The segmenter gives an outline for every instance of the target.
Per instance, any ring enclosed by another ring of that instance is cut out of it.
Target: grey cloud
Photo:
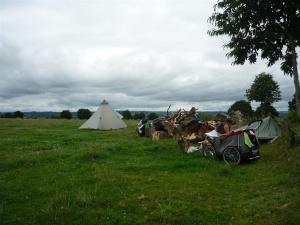
[[[225,57],[226,52],[222,48],[226,38],[211,38],[206,33],[210,26],[206,21],[212,10],[213,2],[190,0],[184,2],[179,0],[149,1],[132,0],[128,1],[44,1],[31,0],[24,4],[19,1],[4,1],[5,7],[0,7],[0,99],[0,111],[19,109],[24,110],[60,110],[65,108],[76,109],[83,107],[95,108],[103,98],[108,99],[114,107],[121,109],[147,109],[152,110],[165,109],[170,103],[175,107],[189,107],[194,105],[202,110],[226,110],[235,100],[244,99],[244,93],[254,79],[255,75],[264,71],[272,73],[281,86],[283,100],[275,105],[284,110],[294,91],[292,80],[282,75],[278,65],[267,69],[265,62],[259,62],[255,65],[231,66],[231,61]]]

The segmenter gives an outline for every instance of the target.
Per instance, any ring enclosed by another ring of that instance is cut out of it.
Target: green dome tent
[[[258,139],[265,140],[272,139],[278,136],[281,136],[281,129],[277,123],[273,118],[269,116],[263,119],[262,118],[262,122],[259,126],[260,121],[256,121],[252,123],[247,127],[255,130],[255,133]]]

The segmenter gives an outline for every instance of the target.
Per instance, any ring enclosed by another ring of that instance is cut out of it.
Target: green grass
[[[29,224],[88,224],[188,224],[279,224],[300,224],[300,148],[287,149],[287,143],[282,139],[273,145],[264,145],[261,149],[262,158],[256,162],[239,166],[229,166],[220,161],[205,158],[196,153],[189,155],[180,153],[174,140],[170,139],[157,142],[135,136],[135,121],[128,122],[130,128],[114,131],[91,131],[77,130],[82,121],[50,120],[26,120],[0,119],[0,224],[24,225]]]

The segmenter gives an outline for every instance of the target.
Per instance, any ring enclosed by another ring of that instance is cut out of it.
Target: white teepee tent
[[[97,111],[93,113],[93,115],[78,129],[91,129],[108,130],[115,129],[126,128],[127,126],[122,119],[121,119],[119,114],[115,111],[114,111],[106,100],[104,100],[101,104]]]
[[[123,119],[123,115],[118,112],[116,112],[116,113],[120,119]]]

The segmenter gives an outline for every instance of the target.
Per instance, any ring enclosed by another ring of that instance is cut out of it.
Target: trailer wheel
[[[226,164],[240,164],[241,162],[241,155],[238,148],[236,147],[229,147],[225,149],[222,154],[223,159]]]
[[[209,144],[207,145],[205,145],[203,149],[203,153],[205,157],[211,157],[213,158],[215,154],[215,150],[213,146]]]

